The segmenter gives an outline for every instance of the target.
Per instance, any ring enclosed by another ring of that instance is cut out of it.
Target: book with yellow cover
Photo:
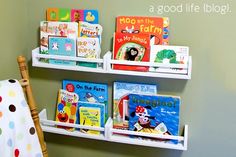
[[[80,121],[80,125],[90,126],[94,126],[99,127],[101,126],[101,115],[100,108],[90,107],[80,107],[79,109]],[[81,129],[82,132],[89,134],[98,134],[99,136],[100,132],[100,131],[85,129]]]

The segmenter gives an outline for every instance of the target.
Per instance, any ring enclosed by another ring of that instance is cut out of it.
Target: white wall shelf
[[[109,50],[104,56],[103,59],[90,59],[75,57],[64,56],[50,55],[40,54],[39,52],[39,48],[35,48],[37,49],[32,50],[32,63],[34,67],[50,68],[55,69],[71,70],[76,71],[92,72],[99,73],[117,74],[120,75],[140,76],[147,77],[169,78],[178,79],[191,79],[192,62],[192,58],[190,55],[188,64],[173,64],[155,63],[145,62],[129,61],[113,60],[112,58],[112,54]],[[177,73],[172,73],[150,72],[140,72],[136,71],[116,70],[112,69],[112,68],[113,63],[114,64],[136,65],[139,66],[158,67],[173,68],[182,68],[187,70],[187,73],[183,74],[176,72]],[[93,68],[80,66],[73,66],[59,65],[46,63],[39,61],[40,58],[51,59],[65,60],[72,61],[82,61],[87,62],[98,63],[99,66],[97,68]]]
[[[114,129],[113,126],[113,122],[111,118],[108,119],[105,125],[105,127],[95,127],[73,124],[58,122],[52,120],[48,120],[47,116],[46,109],[43,109],[39,114],[39,115],[41,126],[44,132],[46,132],[65,135],[92,139],[120,143],[135,145],[145,146],[152,147],[163,148],[181,150],[187,150],[188,132],[188,125],[184,125],[184,136],[176,136],[164,135],[145,133],[138,132],[125,130]],[[94,130],[101,131],[101,134],[99,135],[86,134],[79,131],[68,131],[62,128],[57,128],[56,125],[71,127],[83,129],[89,129]],[[178,140],[178,143],[176,144],[171,143],[158,140],[148,140],[140,138],[131,138],[130,135],[136,136],[149,137],[161,139],[169,139]]]
[[[35,67],[47,68],[56,69],[67,70],[78,71],[89,72],[102,73],[106,73],[106,68],[105,66],[106,64],[104,59],[91,59],[76,57],[64,56],[54,55],[40,54],[39,52],[39,48],[35,48],[37,49],[32,50],[32,65]],[[63,65],[46,63],[38,60],[40,60],[40,58],[49,59],[67,60],[70,61],[80,61],[85,62],[98,63],[98,67],[96,68],[87,67],[81,66],[75,66]]]

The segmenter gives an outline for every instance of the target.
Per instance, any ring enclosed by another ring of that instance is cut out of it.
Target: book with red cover
[[[168,45],[169,31],[169,18],[165,17],[154,17],[136,16],[118,16],[116,19],[116,32],[127,33],[136,33],[134,34],[141,33],[149,33],[153,39],[154,36],[155,37],[154,44],[157,45]]]
[[[138,61],[140,61],[148,62],[149,61],[150,53],[150,35],[148,34],[138,33],[140,34],[120,33],[114,33],[113,50],[113,59],[116,60]],[[119,64],[114,64],[113,67],[113,69],[120,70],[139,71],[148,71],[148,67],[146,66],[127,65]]]

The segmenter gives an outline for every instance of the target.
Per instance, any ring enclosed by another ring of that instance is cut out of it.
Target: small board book
[[[129,112],[128,108],[129,104],[129,95],[130,93],[149,94],[157,94],[157,85],[151,84],[130,83],[126,82],[114,82],[113,85],[113,128],[128,130],[129,126],[128,127],[129,116]]]
[[[74,39],[62,37],[53,36],[49,36],[49,50],[48,50],[50,55],[54,55],[69,56],[76,56],[76,40]],[[54,64],[71,65],[76,65],[76,62],[74,61],[59,60],[53,59],[49,59],[49,63]]]
[[[108,115],[108,85],[106,84],[93,83],[89,82],[84,82],[68,80],[63,80],[62,83],[62,88],[70,92],[74,92],[78,94],[79,98],[79,101],[81,101],[93,103],[100,103],[105,104],[105,118],[107,121]]]
[[[100,127],[104,127],[105,123],[105,104],[99,103],[81,102],[79,102],[78,105],[78,116],[80,124],[80,125],[93,126]],[[82,132],[90,134],[100,134],[100,131],[85,129],[80,129]]]
[[[79,24],[78,38],[79,37],[83,37],[98,38],[99,40],[100,45],[101,43],[101,38],[102,32],[103,30],[101,25],[97,24],[91,24],[87,22],[80,21]]]
[[[159,95],[148,95],[130,94],[129,97],[129,130],[141,132],[153,133],[157,134],[170,135],[178,136],[179,132],[179,117],[180,101],[180,97],[175,96]],[[176,143],[177,141],[175,140],[170,140]]]
[[[76,40],[78,32],[78,23],[74,22],[55,22],[51,21],[51,22],[46,21],[42,21],[41,23],[40,21],[40,53],[43,54],[48,54],[48,48],[49,40],[49,36],[54,36],[65,37],[70,38]],[[48,62],[49,62],[49,59],[41,59],[41,61]]]
[[[87,58],[93,59],[100,58],[100,54],[101,50],[98,38],[90,38],[78,37],[77,40],[77,55],[78,57]],[[77,64],[80,66],[92,67],[95,68],[97,67],[97,63],[87,62],[78,62]]]
[[[154,17],[136,16],[118,16],[116,19],[116,32],[127,33],[136,33],[134,34],[143,33],[149,33],[151,38],[155,37],[155,40],[153,44],[158,45],[168,45],[169,41],[168,42],[169,34],[169,18],[165,17]]]
[[[60,89],[58,93],[57,109],[56,112],[56,121],[60,122],[69,123],[75,124],[77,120],[76,114],[78,102],[79,97],[78,96],[76,93],[69,92],[65,90]],[[68,130],[73,131],[74,129],[75,128],[60,126],[59,125],[56,127],[63,128],[64,128]]]
[[[150,62],[154,63],[164,63],[181,64],[188,64],[189,52],[189,47],[183,46],[177,46],[159,45],[152,45],[151,48],[150,58]],[[172,73],[188,74],[187,73],[187,69],[185,68],[177,68],[159,67],[151,67],[150,66],[149,71],[157,72]]]
[[[95,24],[98,24],[98,11],[96,10],[85,10],[77,9],[59,8],[48,8],[47,10],[46,17],[47,21],[59,21],[76,22],[83,21]]]
[[[140,62],[144,61],[145,62],[149,62],[150,52],[150,35],[148,34],[133,34],[125,33],[127,34],[121,33],[114,33],[113,50],[113,59],[118,60],[136,61],[140,61]],[[127,65],[119,64],[114,64],[112,69],[121,70],[140,71],[148,71],[149,67],[145,66]]]

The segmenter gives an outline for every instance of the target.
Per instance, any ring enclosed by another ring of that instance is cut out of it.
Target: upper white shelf
[[[104,56],[103,59],[90,59],[75,57],[64,56],[50,55],[40,54],[39,52],[39,48],[35,48],[37,49],[32,50],[32,56],[33,66],[45,68],[60,69],[66,70],[81,71],[87,72],[104,73],[123,75],[139,76],[148,77],[156,77],[163,78],[184,79],[191,79],[192,62],[192,58],[190,55],[189,58],[188,64],[185,65],[181,64],[177,64],[155,63],[145,62],[129,61],[113,60],[112,58],[112,54],[109,50]],[[135,71],[119,70],[115,70],[111,68],[113,64],[133,65],[142,66],[154,67],[175,68],[179,68],[186,69],[187,73],[184,74],[176,72],[176,73],[153,72],[143,72]],[[87,67],[79,66],[72,66],[53,64],[46,63],[39,61],[40,58],[53,59],[63,60],[76,61],[82,61],[87,62],[98,63],[98,67],[96,68]]]
[[[48,120],[47,116],[46,109],[44,109],[39,113],[40,123],[42,128],[44,132],[46,132],[65,135],[70,136],[86,138],[106,141],[120,143],[135,145],[147,146],[150,147],[163,148],[181,150],[187,150],[188,132],[188,125],[184,125],[184,136],[177,136],[165,135],[155,134],[125,130],[115,129],[113,127],[113,122],[111,118],[108,119],[105,125],[105,127],[98,127],[86,126],[75,124],[66,123],[58,122],[52,120]],[[68,131],[62,128],[58,128],[57,125],[69,127],[72,127],[80,129],[89,129],[94,130],[101,131],[101,135],[89,134],[83,133],[79,131]],[[158,138],[155,140],[149,140],[142,138],[138,138],[130,137],[130,135],[134,136],[145,137]],[[176,140],[179,142],[176,144],[170,142],[167,142],[164,140],[161,141],[160,139],[166,139],[170,140],[171,139]]]

